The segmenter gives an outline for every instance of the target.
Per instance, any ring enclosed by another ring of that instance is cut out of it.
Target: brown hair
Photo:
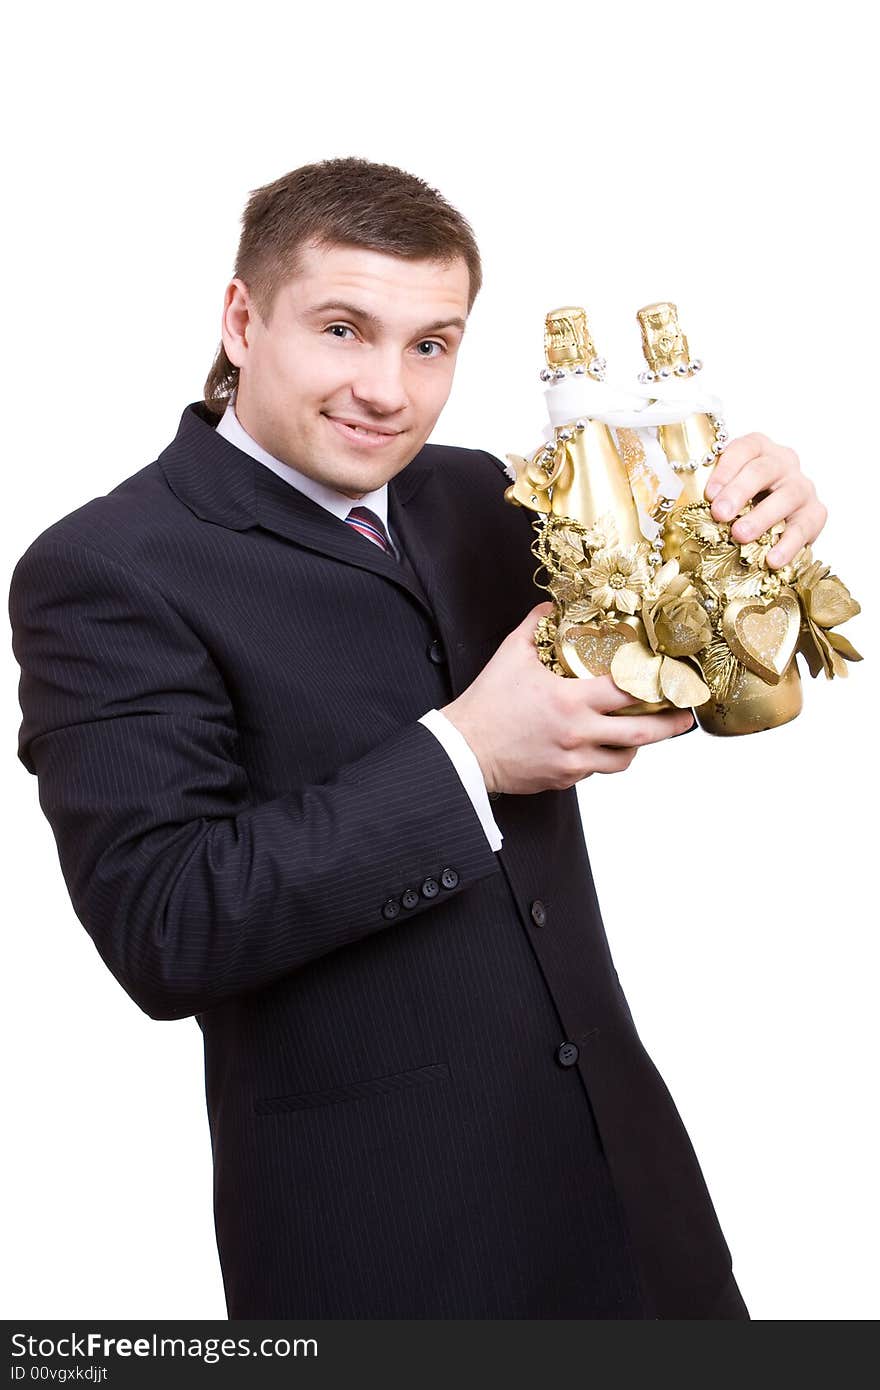
[[[268,324],[278,288],[296,273],[298,249],[306,242],[357,246],[411,259],[432,259],[446,263],[462,256],[469,271],[469,313],[482,282],[481,260],[473,231],[462,215],[422,179],[390,165],[372,163],[362,158],[345,157],[302,166],[250,194],[242,219],[242,230],[233,274],[247,285],[260,317]],[[204,387],[205,406],[221,414],[238,381],[239,369],[230,361],[221,342]]]

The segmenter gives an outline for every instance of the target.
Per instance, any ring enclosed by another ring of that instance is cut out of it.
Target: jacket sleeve
[[[78,543],[42,537],[20,559],[13,574],[9,599],[14,651],[21,668],[19,758],[38,779],[40,804],[51,825],[71,902],[106,964],[137,1004],[153,1018],[177,1018],[200,1012],[238,993],[269,984],[315,959],[384,929],[405,930],[407,921],[500,869],[474,808],[445,750],[425,725],[415,721],[319,785],[295,786],[273,800],[254,802],[240,761],[234,708],[207,646],[153,584],[129,566]],[[407,888],[419,894],[414,907],[400,905]]]

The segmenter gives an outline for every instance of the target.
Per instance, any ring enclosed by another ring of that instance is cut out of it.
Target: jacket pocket
[[[322,1090],[271,1097],[257,1098],[254,1102],[255,1114],[264,1115],[311,1109],[407,1090],[416,1089],[448,1079],[450,1072],[446,1063],[436,1063],[422,1067],[393,1074],[364,1080]]]

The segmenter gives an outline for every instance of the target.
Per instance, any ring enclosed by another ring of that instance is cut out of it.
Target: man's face
[[[427,440],[450,393],[456,357],[468,311],[469,273],[463,257],[446,264],[431,260],[408,260],[357,247],[307,245],[301,249],[299,271],[278,289],[268,324],[259,316],[242,281],[234,280],[227,289],[223,320],[223,342],[230,360],[240,368],[235,410],[243,427],[274,456],[312,478],[355,499],[383,485],[407,465]]]

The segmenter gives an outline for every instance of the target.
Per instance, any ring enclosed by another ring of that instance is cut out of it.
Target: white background
[[[721,741],[699,733],[642,752],[627,774],[586,779],[581,788],[587,836],[614,957],[643,1039],[675,1097],[705,1172],[753,1318],[862,1319],[878,1317],[875,809],[876,591],[876,235],[873,219],[876,73],[857,5],[560,4],[523,10],[470,3],[281,6],[212,4],[18,7],[4,64],[3,410],[6,505],[2,519],[5,572],[44,527],[144,466],[171,440],[184,404],[198,398],[219,336],[219,314],[248,191],[305,162],[348,153],[403,166],[436,186],[472,220],[483,254],[486,281],[469,323],[452,396],[434,440],[519,453],[540,443],[543,313],[560,302],[582,302],[614,374],[639,370],[638,306],[671,297],[735,435],[756,428],[797,449],[831,515],[815,554],[833,565],[866,610],[845,631],[869,658],[844,681],[806,681],[804,714],[790,726],[756,737]],[[141,1013],[111,978],[70,906],[35,781],[16,760],[18,670],[7,641],[2,689],[5,928],[3,977],[5,1317],[226,1317],[213,1229],[200,1031],[193,1020],[158,1024]]]

